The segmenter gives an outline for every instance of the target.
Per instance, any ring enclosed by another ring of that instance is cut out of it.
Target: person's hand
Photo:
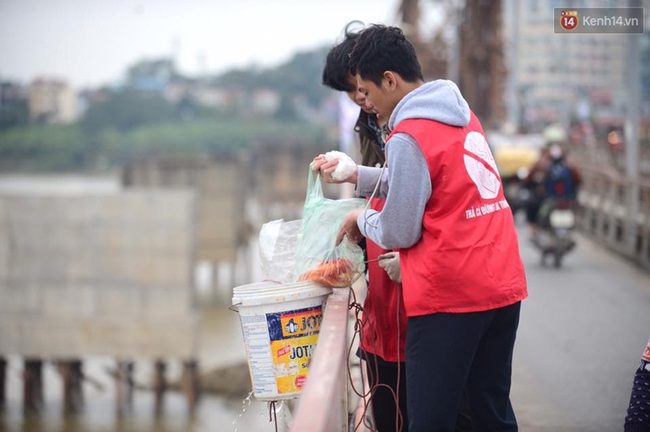
[[[360,209],[351,212],[346,216],[341,225],[336,241],[336,247],[342,242],[344,237],[347,236],[349,241],[355,244],[359,242],[363,237],[357,223],[357,219],[362,210]]]
[[[388,275],[390,279],[397,283],[402,283],[401,274],[401,270],[400,263],[399,252],[388,252],[390,253],[383,254],[379,256],[378,265],[385,270]]]
[[[341,180],[335,180],[332,175],[339,163],[339,159],[335,159],[329,162],[323,153],[313,159],[312,163],[310,165],[311,170],[316,173],[320,171],[321,177],[325,183],[336,183],[338,184],[346,182],[356,184],[357,180],[357,168],[348,178]]]

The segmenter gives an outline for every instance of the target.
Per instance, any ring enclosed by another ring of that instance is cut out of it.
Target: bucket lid
[[[279,284],[272,282],[261,282],[235,287],[233,291],[232,305],[238,305],[249,306],[287,301],[298,300],[314,297],[329,295],[333,289],[320,286],[311,282],[300,282],[288,284]]]
[[[244,292],[263,289],[284,286],[278,282],[266,280],[265,281],[257,282],[239,286],[233,288],[233,292]]]

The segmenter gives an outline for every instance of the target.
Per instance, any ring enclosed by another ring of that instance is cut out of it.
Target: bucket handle
[[[240,301],[239,303],[233,304],[228,307],[231,311],[238,312],[239,312],[239,306],[243,304]]]

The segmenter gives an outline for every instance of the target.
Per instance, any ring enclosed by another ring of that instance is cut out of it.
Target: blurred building
[[[623,112],[625,106],[626,54],[628,35],[620,34],[554,34],[554,8],[601,7],[621,7],[627,5],[606,0],[600,2],[548,0],[504,0],[504,27],[510,86],[510,108],[518,110],[509,117],[528,129],[539,129],[550,123],[558,121],[567,122],[572,118],[592,116],[595,112],[606,114]]]
[[[25,88],[21,85],[17,83],[9,81],[0,81],[0,107],[4,107],[12,105],[16,103],[25,101],[27,97],[27,92]]]
[[[278,110],[281,103],[281,97],[279,93],[272,89],[268,88],[261,88],[254,91],[252,97],[252,110],[258,114],[267,115],[274,115]]]
[[[77,101],[77,96],[74,90],[65,80],[40,78],[33,80],[29,87],[29,114],[32,121],[51,124],[66,124],[75,122],[78,118]]]
[[[29,124],[29,116],[27,100],[28,93],[26,88],[22,85],[11,81],[0,81],[0,129]]]
[[[151,60],[141,60],[127,69],[125,86],[138,90],[163,91],[178,74],[173,60],[166,58]]]
[[[646,158],[650,160],[650,32],[646,31],[641,36],[639,42],[641,52],[640,57],[640,73],[641,77],[640,96],[639,101],[640,105],[641,123],[641,129],[639,135],[640,144],[646,153]],[[645,9],[647,23],[649,8]]]

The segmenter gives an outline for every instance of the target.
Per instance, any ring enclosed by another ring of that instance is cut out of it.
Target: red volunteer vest
[[[421,239],[411,247],[400,250],[403,292],[406,312],[409,317],[442,312],[461,313],[483,311],[511,305],[527,297],[525,272],[519,251],[513,216],[504,196],[502,183],[479,121],[473,113],[467,127],[456,127],[425,119],[411,119],[400,122],[392,133],[406,133],[416,140],[427,161],[433,192],[425,208]]]
[[[380,255],[388,252],[369,239],[366,240],[367,259],[372,262],[367,263],[369,280],[366,297],[363,305],[362,328],[360,347],[367,352],[380,356],[383,360],[393,362],[405,362],[405,348],[407,321],[402,294],[402,290],[400,284],[393,282],[385,271],[379,266],[377,261],[373,261]],[[386,202],[382,199],[372,199],[370,208],[380,211]]]

